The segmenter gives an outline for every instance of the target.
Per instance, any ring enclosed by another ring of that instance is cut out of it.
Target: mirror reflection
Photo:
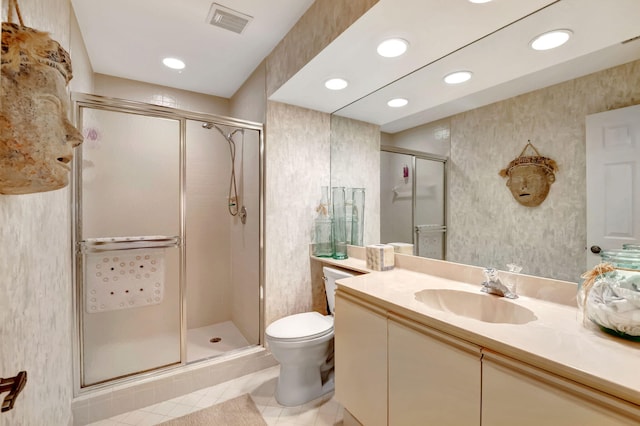
[[[539,74],[525,75],[513,80],[496,82],[474,96],[447,103],[452,108],[431,105],[439,112],[409,114],[402,125],[392,111],[387,119],[380,119],[376,113],[357,115],[352,111],[374,111],[370,102],[388,98],[396,84],[400,87],[408,82],[418,91],[418,71],[332,114],[332,184],[342,184],[341,179],[347,174],[352,181],[362,175],[378,174],[380,197],[378,239],[372,231],[363,243],[390,243],[400,239],[418,246],[415,225],[435,225],[431,219],[417,224],[415,208],[400,209],[398,205],[409,203],[394,192],[404,194],[404,165],[412,162],[411,154],[446,158],[446,182],[443,186],[446,203],[444,218],[444,258],[454,262],[505,269],[507,264],[515,263],[524,267],[521,273],[577,282],[580,276],[597,257],[586,250],[589,243],[587,198],[592,196],[586,177],[591,154],[586,148],[587,133],[584,122],[592,115],[637,104],[640,96],[640,41],[621,43],[580,57],[567,53],[567,61],[541,72],[548,76],[566,69],[572,70],[566,78],[545,80]],[[559,167],[546,199],[539,206],[527,207],[516,202],[499,171],[520,153],[529,139],[537,148],[541,155],[555,159]],[[377,124],[382,132],[371,138],[383,147],[368,150],[359,145],[355,154],[345,149],[344,134],[337,141],[334,132],[334,120],[343,128],[349,122]],[[492,39],[484,38],[481,51],[473,44],[455,53],[464,58],[467,48],[472,54],[469,60],[492,55]],[[387,148],[412,151],[397,161],[390,161]],[[567,8],[557,8],[558,16],[554,18],[549,8],[545,13],[554,23],[560,23],[567,14]],[[353,155],[367,160],[357,171],[344,158]],[[517,32],[517,25],[528,26],[526,19],[495,34]],[[410,202],[420,205],[420,186],[416,185]],[[501,63],[486,64],[499,75],[499,68],[517,64]],[[407,221],[414,226],[402,235],[394,233]],[[439,257],[434,252],[440,241],[433,239],[428,257]],[[376,183],[368,183],[367,195],[375,193]],[[395,204],[398,213],[384,205],[389,200]],[[630,6],[628,2],[618,2],[610,8]],[[439,178],[431,177],[424,186],[434,185]],[[420,72],[435,68],[436,63],[421,68]],[[378,166],[372,161],[373,151],[378,155]],[[438,211],[440,207],[429,207],[428,212]],[[628,235],[629,241],[636,241],[637,236]],[[594,26],[590,31],[598,33],[599,29]],[[556,2],[572,5],[576,2]]]

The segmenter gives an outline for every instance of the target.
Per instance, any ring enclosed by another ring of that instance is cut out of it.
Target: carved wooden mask
[[[62,188],[68,184],[73,148],[83,142],[83,137],[68,119],[69,103],[66,87],[72,76],[69,54],[45,33],[21,25],[4,22],[2,27],[1,83],[0,106],[0,194],[24,194],[48,191]]]
[[[500,171],[500,175],[508,178],[506,184],[509,188],[514,199],[523,206],[530,207],[534,207],[540,205],[546,198],[550,190],[551,184],[555,182],[555,173],[558,168],[556,162],[549,158],[540,156],[535,148],[529,142],[518,158],[510,162],[507,168]],[[525,156],[524,153],[530,147],[533,149],[536,155]]]

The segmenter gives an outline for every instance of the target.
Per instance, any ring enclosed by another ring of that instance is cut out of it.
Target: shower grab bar
[[[147,248],[156,248],[179,247],[182,239],[178,236],[136,236],[134,237],[116,237],[94,238],[86,239],[78,243],[79,247],[81,253],[92,253],[116,250],[125,250]]]
[[[446,226],[444,225],[419,225],[415,226],[415,232],[420,233],[425,233],[446,232]]]

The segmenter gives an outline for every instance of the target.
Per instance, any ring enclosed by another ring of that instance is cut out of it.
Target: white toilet
[[[275,397],[279,404],[286,406],[297,406],[312,400],[334,389],[333,370],[333,353],[334,321],[333,317],[335,302],[335,280],[352,276],[356,274],[335,268],[323,267],[324,281],[330,315],[324,316],[317,312],[309,312],[288,316],[275,321],[266,328],[266,341],[274,357],[280,364],[280,373],[277,385]]]

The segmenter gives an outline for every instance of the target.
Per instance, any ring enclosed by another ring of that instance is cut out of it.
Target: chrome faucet
[[[484,271],[486,281],[482,282],[482,286],[481,291],[486,293],[508,298],[510,299],[514,299],[518,298],[517,294],[513,293],[507,286],[502,283],[498,277],[498,272],[493,268],[485,268]]]

